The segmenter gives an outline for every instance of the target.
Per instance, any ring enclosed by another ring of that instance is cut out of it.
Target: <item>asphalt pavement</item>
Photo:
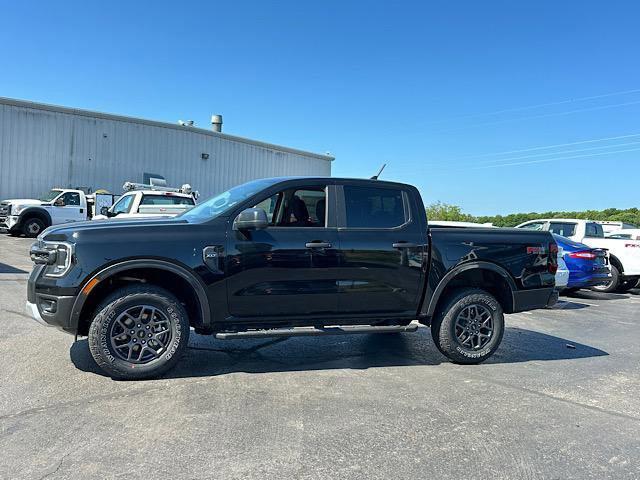
[[[623,295],[582,292],[562,299],[555,308],[508,316],[504,342],[493,358],[479,366],[451,365],[436,349],[426,328],[406,334],[222,341],[193,334],[187,353],[176,369],[160,380],[132,382],[115,381],[103,375],[92,360],[86,341],[33,322],[25,311],[27,273],[32,267],[27,253],[31,240],[0,235],[0,479],[248,479],[640,479],[640,289]]]

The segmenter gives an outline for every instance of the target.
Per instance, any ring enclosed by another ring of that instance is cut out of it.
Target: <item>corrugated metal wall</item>
[[[179,128],[158,122],[145,121],[88,112],[79,113],[66,109],[0,99],[0,199],[13,198],[33,198],[53,187],[89,187],[93,190],[103,188],[120,194],[122,185],[127,180],[142,182],[144,172],[163,175],[171,187],[189,183],[205,197],[252,179],[288,175],[330,175],[332,158],[197,129]],[[210,156],[206,161],[201,158],[204,152]]]

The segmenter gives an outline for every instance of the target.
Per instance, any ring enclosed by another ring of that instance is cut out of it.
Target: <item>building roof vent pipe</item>
[[[222,115],[212,115],[211,118],[211,122],[212,130],[219,133],[222,132],[222,126],[223,122]]]

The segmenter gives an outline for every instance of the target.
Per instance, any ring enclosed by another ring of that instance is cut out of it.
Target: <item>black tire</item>
[[[22,222],[22,231],[26,236],[30,238],[34,238],[41,234],[42,232],[47,226],[44,222],[37,217],[33,217],[29,218],[25,218]]]
[[[634,288],[636,288],[638,281],[638,280],[634,278],[632,279],[627,279],[623,280],[620,282],[616,291],[621,293],[625,293]]]
[[[190,329],[188,317],[183,307],[173,295],[164,289],[151,285],[137,285],[120,289],[112,293],[98,308],[89,330],[88,341],[91,353],[97,364],[114,379],[144,379],[157,377],[174,367],[187,347]]]
[[[612,278],[608,283],[591,287],[591,290],[598,292],[607,293],[612,293],[617,290],[620,283],[620,275],[619,271],[615,265],[610,266]]]
[[[46,223],[39,218],[35,217],[27,218],[22,222],[22,233],[26,236],[30,238],[34,238],[38,236],[46,227]]]
[[[497,349],[501,343],[504,331],[504,317],[503,310],[499,302],[491,295],[484,290],[473,288],[464,288],[453,291],[444,301],[443,306],[434,317],[431,328],[433,339],[438,349],[446,356],[455,363],[466,364],[478,364],[489,358]],[[474,348],[465,343],[470,339],[459,333],[460,328],[460,319],[464,318],[464,313],[472,311],[475,306],[476,313],[483,311],[483,315],[488,314],[491,318],[491,331],[484,329],[484,335],[490,334],[483,345],[479,339],[479,334],[483,334],[483,328],[476,325],[482,321],[477,321],[473,329],[478,332],[476,336],[477,342],[472,339],[469,344]]]

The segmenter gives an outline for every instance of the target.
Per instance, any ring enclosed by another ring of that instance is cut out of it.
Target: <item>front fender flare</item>
[[[79,323],[82,309],[89,295],[91,290],[86,293],[84,291],[87,285],[95,280],[101,282],[120,272],[137,268],[154,268],[168,271],[176,274],[187,281],[194,290],[199,303],[202,322],[202,327],[209,327],[211,324],[211,315],[208,298],[203,285],[194,274],[184,267],[168,261],[156,259],[135,259],[119,262],[111,265],[101,270],[83,283],[71,311],[70,324],[77,327]]]
[[[28,207],[20,212],[18,216],[18,225],[22,225],[23,220],[31,215],[39,217],[44,217],[47,224],[46,226],[52,226],[52,219],[50,213],[44,208],[37,206],[31,206],[33,207]]]
[[[430,300],[427,310],[426,315],[431,318],[434,315],[438,302],[442,294],[450,282],[455,279],[455,277],[464,272],[469,270],[480,269],[488,270],[497,273],[503,277],[510,287],[512,300],[513,302],[513,292],[517,290],[517,287],[514,280],[507,270],[500,266],[490,262],[480,261],[475,261],[477,262],[466,263],[456,266],[444,276],[437,286]]]

